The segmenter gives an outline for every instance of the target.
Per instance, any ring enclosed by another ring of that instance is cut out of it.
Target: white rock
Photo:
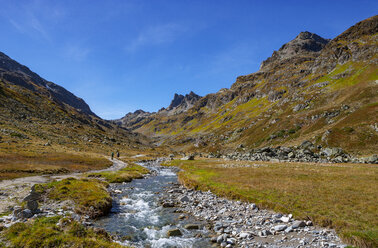
[[[286,216],[284,216],[280,218],[281,221],[285,223],[288,223],[290,221],[290,217]]]

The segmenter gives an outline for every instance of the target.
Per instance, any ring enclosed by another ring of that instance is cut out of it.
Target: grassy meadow
[[[359,247],[378,247],[378,166],[365,164],[329,164],[295,163],[244,162],[203,159],[205,160],[184,161],[178,160],[166,162],[166,166],[178,166],[184,170],[178,174],[180,182],[187,186],[201,190],[210,190],[215,194],[234,199],[239,199],[255,203],[262,207],[285,213],[292,213],[297,219],[308,219],[321,226],[335,228],[343,240]]]
[[[73,172],[81,172],[91,170],[103,169],[112,165],[112,162],[105,157],[99,154],[91,153],[60,152],[52,151],[45,151],[40,153],[33,151],[31,152],[5,153],[0,153],[0,180],[9,179],[20,177],[43,174],[57,174]]]

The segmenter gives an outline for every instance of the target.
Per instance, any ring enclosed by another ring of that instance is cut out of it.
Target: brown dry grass
[[[41,153],[34,151],[14,153],[0,153],[0,180],[27,176],[39,174],[53,174],[73,172],[79,172],[106,168],[112,165],[112,162],[99,154],[91,153],[79,153],[55,151],[51,150],[47,152]]]
[[[298,218],[310,219],[320,225],[335,228],[343,239],[352,244],[362,247],[376,247],[378,243],[378,169],[378,165],[342,164],[335,165],[330,164],[292,163],[273,163],[255,162],[250,164],[260,164],[265,166],[260,167],[238,168],[222,168],[221,164],[238,164],[234,161],[230,162],[217,160],[183,161],[176,160],[169,164],[179,166],[185,170],[179,174],[180,181],[188,186],[203,190],[210,190],[219,195],[254,202],[263,207],[286,213],[291,213]],[[249,162],[238,162],[244,165]]]

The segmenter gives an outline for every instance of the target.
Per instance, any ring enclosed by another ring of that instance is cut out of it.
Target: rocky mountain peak
[[[174,97],[171,103],[167,109],[167,110],[171,110],[178,107],[183,107],[185,108],[190,107],[202,97],[198,95],[191,91],[189,94],[183,95],[175,93]]]
[[[175,93],[174,96],[173,101],[172,99],[171,103],[168,108],[170,109],[174,109],[172,108],[176,107],[182,103],[184,99],[184,96],[180,94]]]
[[[135,111],[134,114],[143,114],[147,112],[141,109],[139,109]]]
[[[274,51],[271,57],[261,63],[260,70],[263,70],[269,65],[276,61],[282,61],[293,57],[297,55],[312,53],[316,53],[322,50],[327,43],[331,40],[325,39],[314,33],[306,31],[300,33],[296,38],[289,42],[283,45],[278,51]]]

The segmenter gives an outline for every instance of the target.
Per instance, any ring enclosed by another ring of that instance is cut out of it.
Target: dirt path
[[[9,207],[19,204],[25,196],[29,193],[30,189],[34,184],[45,183],[49,182],[53,180],[61,180],[70,177],[78,178],[82,176],[83,173],[71,173],[72,174],[56,175],[49,175],[33,176],[0,181],[0,214],[9,211]],[[106,169],[89,171],[84,173],[88,173],[110,171],[116,171],[121,169],[127,166],[127,164],[114,158],[112,166]]]

